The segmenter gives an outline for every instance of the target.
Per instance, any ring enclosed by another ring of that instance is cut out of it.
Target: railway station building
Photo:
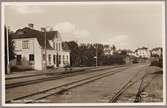
[[[150,52],[148,48],[144,47],[140,48],[139,48],[135,50],[135,53],[137,57],[146,58],[150,58]]]
[[[25,27],[21,29],[16,30],[16,31],[12,36],[14,43],[15,50],[14,50],[16,58],[16,65],[19,66],[28,66],[36,70],[42,70],[46,68],[47,67],[53,67],[57,68],[59,67],[63,67],[67,65],[70,65],[70,51],[67,44],[63,42],[60,34],[59,31],[55,31],[51,30],[52,31],[47,31],[43,28],[40,29],[42,30],[38,30],[34,29],[34,25],[33,24],[29,24],[28,27]]]

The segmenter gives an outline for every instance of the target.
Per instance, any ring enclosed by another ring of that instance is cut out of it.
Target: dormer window
[[[53,43],[53,47],[55,50],[55,46],[56,46],[54,41]]]
[[[28,49],[29,47],[29,41],[27,40],[23,40],[22,43],[22,48],[24,49]]]
[[[25,33],[21,30],[19,30],[15,33],[18,35],[21,35]]]

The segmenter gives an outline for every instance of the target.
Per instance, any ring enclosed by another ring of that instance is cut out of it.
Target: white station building
[[[139,48],[135,50],[135,53],[136,57],[146,58],[150,58],[150,52],[148,48],[144,47],[140,48]]]
[[[26,66],[30,66],[34,69],[38,70],[42,70],[46,67],[63,67],[67,65],[70,65],[70,51],[67,44],[64,41],[63,43],[59,32],[57,31],[46,31],[43,29],[40,30],[42,31],[36,30],[33,28],[33,24],[29,24],[29,26],[22,29],[18,29],[12,36],[12,37],[14,41],[15,51],[14,51],[16,55],[16,64],[22,66],[22,65]]]

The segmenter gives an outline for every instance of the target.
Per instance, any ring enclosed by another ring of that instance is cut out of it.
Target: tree
[[[5,34],[5,55],[7,55],[7,33],[8,31],[8,40],[9,54],[9,61],[13,60],[14,58],[15,60],[15,55],[14,50],[15,46],[14,48],[14,42],[12,38],[12,36],[14,33],[15,32],[8,30],[10,29],[7,30],[6,25],[4,30]],[[7,58],[6,57],[6,59],[7,59]]]
[[[15,59],[14,46],[14,40],[13,42],[11,35],[12,37],[13,33],[12,31],[9,31],[9,29],[7,29],[6,25],[4,28],[4,35],[5,43],[4,41],[5,45],[3,46],[5,46],[4,50],[5,48],[5,72],[7,72],[7,63],[10,61],[14,59]],[[9,60],[8,62],[8,59],[7,56],[8,58],[7,54],[8,56],[7,52],[8,52],[7,50],[9,50]],[[7,41],[7,37],[8,35],[8,39]],[[7,46],[7,42],[8,40],[8,44]],[[9,48],[7,48],[8,45]]]
[[[108,56],[104,54],[104,47],[105,47],[104,45],[99,43],[93,44],[87,44],[83,43],[79,45],[74,41],[65,42],[68,44],[70,51],[71,49],[71,55],[70,53],[71,59],[71,65],[74,66],[94,66],[96,65],[96,61],[95,57],[97,56],[97,62],[98,66],[101,65],[108,65],[112,64],[112,55]],[[116,49],[114,45],[113,47],[114,51]],[[110,46],[105,46],[108,47]]]
[[[68,41],[70,42],[66,42],[71,52],[70,54],[70,58],[71,64],[70,62],[71,66],[79,66],[81,61],[80,58],[79,53],[78,44],[74,41]]]
[[[116,48],[114,44],[112,47],[113,52],[117,51],[116,50]]]
[[[104,50],[104,45],[102,44],[97,43],[93,45],[96,49],[97,47],[97,63],[98,65],[102,65],[103,64]]]

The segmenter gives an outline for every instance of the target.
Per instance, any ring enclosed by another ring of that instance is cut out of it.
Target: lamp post
[[[46,27],[42,27],[41,29],[44,33],[44,58],[43,58],[45,61],[45,65],[44,69],[46,72],[47,68],[47,53],[46,48],[47,44],[46,46],[47,42],[45,41],[47,41],[46,36]]]
[[[98,65],[98,48],[97,50],[98,46],[96,43],[96,68]]]

